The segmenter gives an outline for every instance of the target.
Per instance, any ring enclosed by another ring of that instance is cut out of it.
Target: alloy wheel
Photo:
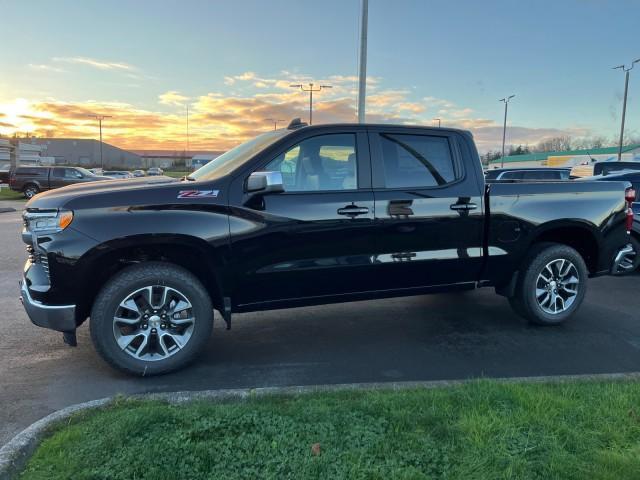
[[[538,305],[545,313],[553,315],[559,314],[568,310],[574,302],[578,294],[580,280],[577,268],[571,261],[564,259],[555,259],[548,263],[544,267],[537,277],[535,294]]]
[[[154,285],[141,288],[127,295],[119,305],[113,318],[113,331],[116,342],[121,349],[136,359],[146,361],[154,361],[165,360],[183,349],[192,337],[195,321],[192,304],[184,294],[177,289],[165,286]]]

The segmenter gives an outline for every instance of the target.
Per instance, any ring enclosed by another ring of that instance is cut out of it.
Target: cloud
[[[101,70],[117,70],[124,71],[135,70],[135,67],[122,62],[118,62],[102,61],[86,57],[55,57],[51,60],[58,62],[86,65]]]
[[[65,70],[60,68],[45,64],[31,64],[31,63],[27,65],[31,69],[40,71],[53,72],[60,73],[65,72]]]
[[[96,121],[88,116],[97,113],[111,116],[102,124],[105,141],[127,149],[159,149],[182,150],[186,145],[186,117],[183,107],[187,101],[190,106],[189,129],[191,150],[226,150],[251,137],[271,129],[273,125],[269,118],[285,119],[285,123],[296,116],[308,120],[308,95],[288,86],[292,83],[332,84],[335,88],[324,90],[314,96],[314,123],[356,122],[356,92],[357,76],[333,75],[313,81],[309,75],[286,72],[274,77],[260,75],[250,71],[224,77],[225,84],[233,85],[233,94],[218,91],[202,92],[197,96],[189,98],[176,90],[169,90],[158,95],[158,103],[144,106],[121,102],[90,101],[74,102],[55,100],[42,101],[18,99],[6,104],[0,104],[0,133],[7,134],[29,132],[36,135],[51,135],[74,138],[96,138]],[[388,123],[433,125],[433,117],[440,117],[443,127],[455,127],[471,130],[481,151],[494,150],[500,147],[502,135],[501,119],[484,118],[468,106],[458,105],[453,101],[432,96],[416,98],[412,89],[386,88],[381,78],[372,78],[367,80],[373,88],[367,99],[367,121],[374,123]],[[562,129],[532,128],[515,125],[508,128],[507,143],[535,145],[542,140],[561,135],[570,135],[575,138],[592,134],[585,129],[571,128]]]
[[[159,102],[164,105],[177,106],[184,105],[182,104],[190,98],[183,95],[176,91],[168,91],[158,96]]]

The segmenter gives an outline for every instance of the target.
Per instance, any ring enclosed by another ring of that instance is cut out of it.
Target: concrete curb
[[[129,395],[124,398],[130,399],[166,401],[171,404],[177,404],[201,400],[219,401],[232,399],[239,400],[269,395],[287,395],[326,392],[367,390],[398,390],[420,388],[441,388],[474,383],[483,378],[460,380],[415,381],[300,386],[282,387],[273,387],[195,391],[186,391]],[[52,413],[34,423],[22,431],[0,449],[0,480],[16,478],[53,424],[67,419],[80,412],[104,407],[120,396],[113,396],[70,406]],[[609,381],[640,380],[640,371],[614,374],[566,375],[556,376],[518,377],[489,379],[502,383],[564,383],[578,380],[587,381]]]

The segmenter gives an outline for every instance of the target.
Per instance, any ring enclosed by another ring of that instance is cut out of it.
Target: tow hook
[[[63,332],[63,339],[64,343],[72,347],[76,347],[77,345],[77,338],[76,333],[75,331],[72,331],[68,332]]]

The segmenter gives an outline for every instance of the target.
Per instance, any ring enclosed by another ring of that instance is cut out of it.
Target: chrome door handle
[[[365,207],[358,207],[354,205],[345,207],[337,209],[337,212],[339,215],[354,216],[365,214],[369,213],[369,208]]]
[[[459,204],[458,203],[450,205],[450,209],[459,211],[460,210],[466,211],[473,210],[477,209],[477,205],[474,203],[463,203]]]

